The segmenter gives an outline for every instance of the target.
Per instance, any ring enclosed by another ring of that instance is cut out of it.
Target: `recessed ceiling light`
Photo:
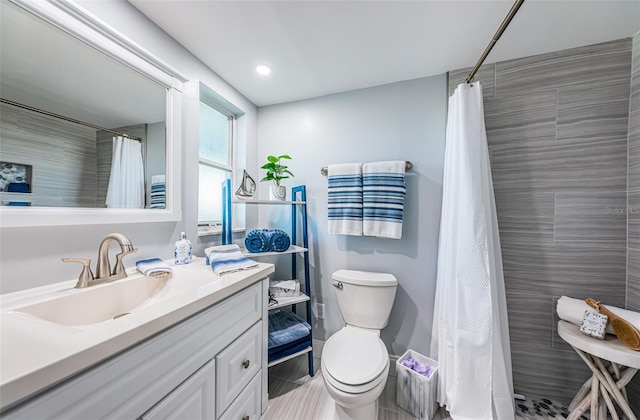
[[[271,73],[271,69],[268,66],[264,65],[258,65],[256,68],[257,73],[261,75],[268,75]]]

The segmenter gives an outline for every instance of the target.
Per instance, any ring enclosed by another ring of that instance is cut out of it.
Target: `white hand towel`
[[[250,260],[243,255],[239,246],[235,244],[216,246],[205,249],[206,260],[207,264],[211,266],[214,272],[219,275],[232,272],[253,268],[257,266],[257,262]]]
[[[171,267],[162,260],[158,258],[151,258],[153,259],[140,260],[136,262],[137,270],[144,274],[145,276],[149,276],[159,278],[164,278],[172,273]]]
[[[153,175],[151,180],[152,184],[164,184],[165,182],[165,175],[163,174],[161,175]]]
[[[363,168],[363,235],[397,239],[401,239],[402,233],[404,198],[406,190],[405,183],[405,175],[406,161],[390,161],[384,162],[364,163]]]
[[[556,310],[559,318],[566,321],[574,324],[580,326],[582,322],[585,311],[597,312],[596,310],[585,303],[584,300],[576,299],[567,296],[563,296],[558,300]],[[628,321],[635,327],[640,330],[640,313],[608,305],[603,302],[603,305],[613,313]],[[610,321],[607,325],[607,333],[614,334]]]
[[[336,164],[328,166],[328,233],[361,236],[363,231],[362,174],[362,163],[348,163],[346,164]]]

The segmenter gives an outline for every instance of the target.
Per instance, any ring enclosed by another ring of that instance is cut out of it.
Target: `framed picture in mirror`
[[[32,193],[32,166],[18,163],[0,161],[0,191],[4,192],[23,193]]]

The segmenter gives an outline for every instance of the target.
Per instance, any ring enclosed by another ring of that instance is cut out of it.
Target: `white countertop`
[[[72,280],[0,296],[0,408],[5,408],[120,352],[257,282],[275,271],[273,264],[260,263],[256,268],[217,276],[205,262],[204,258],[195,258],[191,264],[172,267],[173,273],[161,293],[123,317],[91,325],[75,327],[56,324],[27,314],[12,311],[17,308],[64,294],[78,293],[78,289],[74,289],[77,280]],[[126,278],[115,282],[124,282],[143,276],[135,271]],[[89,286],[97,289],[105,285]]]

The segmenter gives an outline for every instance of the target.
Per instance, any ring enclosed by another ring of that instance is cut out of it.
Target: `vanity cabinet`
[[[41,393],[2,415],[3,419],[153,419],[219,419],[258,420],[267,409],[266,298],[269,280],[263,279],[212,306],[84,371]],[[84,357],[79,353],[73,357]]]
[[[139,420],[187,419],[194,420],[205,420],[211,418],[214,412],[215,402],[213,397],[215,386],[215,362],[212,360],[208,362],[188,379],[174,390],[148,412],[141,416]]]

